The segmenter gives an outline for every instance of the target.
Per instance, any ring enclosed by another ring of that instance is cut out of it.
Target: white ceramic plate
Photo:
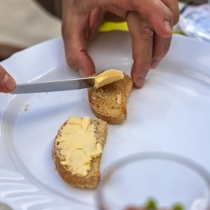
[[[129,154],[144,151],[165,151],[183,155],[199,163],[210,171],[210,139],[210,45],[193,39],[174,35],[171,48],[167,56],[156,70],[151,70],[144,86],[141,90],[133,90],[129,98],[128,109],[128,118],[126,122],[120,125],[110,125],[108,136],[101,164],[101,174],[114,161]],[[72,188],[63,182],[55,169],[51,156],[51,152],[54,138],[59,128],[67,118],[73,115],[94,117],[88,103],[86,90],[72,91],[15,96],[0,94],[0,120],[1,126],[0,135],[0,198],[17,209],[58,210],[70,209],[79,210],[94,210],[94,190],[85,190]],[[58,38],[38,45],[16,54],[7,60],[1,63],[14,77],[17,83],[79,77],[77,73],[69,69],[65,61],[62,39]],[[105,34],[101,33],[90,46],[89,51],[95,62],[97,71],[112,68],[122,69],[129,74],[132,62],[130,34],[123,32],[114,32]]]

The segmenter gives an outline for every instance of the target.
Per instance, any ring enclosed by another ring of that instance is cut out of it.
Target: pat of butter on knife
[[[78,78],[74,79],[61,80],[49,81],[33,83],[17,84],[15,90],[10,94],[21,94],[34,93],[49,92],[60,91],[71,90],[75,90],[93,87],[98,88],[110,83],[114,82],[123,78],[124,76],[123,72],[118,70],[111,69],[102,73],[95,77]]]

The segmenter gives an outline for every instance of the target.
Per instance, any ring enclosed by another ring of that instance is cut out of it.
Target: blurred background
[[[56,18],[44,10],[38,3],[33,0],[0,0],[0,61],[8,57],[14,53],[25,48],[36,44],[56,37],[61,36],[61,24],[60,20]],[[183,17],[185,13],[199,5],[207,3],[208,0],[179,0],[180,12]],[[193,33],[187,31],[189,27],[182,24],[182,31],[178,23],[174,28],[174,32],[183,34],[188,35]],[[201,27],[203,31],[203,28],[200,26],[196,26],[197,22],[195,20],[192,24],[192,20],[189,20],[187,13],[184,22],[188,21],[191,25],[194,24],[195,32],[197,31],[197,27]],[[204,15],[206,8],[203,8],[204,11],[199,11],[205,22]],[[49,2],[52,0],[48,0]],[[42,0],[39,1],[42,2]],[[197,13],[194,14],[197,15]]]
[[[61,22],[57,19],[45,11],[35,2],[31,0],[0,0],[0,61],[14,52],[20,49],[31,46],[46,40],[60,36],[60,30]]]

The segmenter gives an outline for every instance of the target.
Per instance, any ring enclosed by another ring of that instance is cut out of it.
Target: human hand
[[[142,87],[145,78],[150,68],[155,68],[164,57],[168,51],[170,45],[172,33],[172,28],[178,21],[179,15],[178,0],[158,0],[154,1],[150,0],[87,0],[63,0],[63,13],[62,32],[65,48],[67,62],[71,68],[79,71],[82,76],[89,76],[95,72],[94,64],[87,52],[87,42],[96,34],[101,23],[109,12],[118,16],[127,21],[132,40],[132,50],[134,63],[133,64],[131,72],[131,76],[134,82],[135,87],[139,88]]]
[[[14,80],[11,76],[11,75],[7,73],[5,69],[1,66],[0,67],[0,92],[7,93],[8,93],[15,89],[16,84]]]

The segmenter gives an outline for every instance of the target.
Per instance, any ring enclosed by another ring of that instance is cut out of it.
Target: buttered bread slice
[[[99,118],[111,124],[116,124],[121,123],[126,120],[127,116],[127,101],[130,93],[133,87],[133,83],[132,79],[121,71],[112,69],[104,72],[96,76],[100,79],[98,82],[96,87],[92,87],[88,89],[88,92],[89,102],[93,112],[97,118]],[[99,76],[102,75],[101,77]]]
[[[107,130],[107,124],[105,121],[98,119],[91,119],[90,117],[78,118],[73,116],[66,121],[59,130],[54,142],[53,153],[53,159],[55,163],[56,168],[62,179],[72,186],[84,188],[93,188],[97,186],[99,182],[100,178],[100,162],[104,146],[106,142]]]

